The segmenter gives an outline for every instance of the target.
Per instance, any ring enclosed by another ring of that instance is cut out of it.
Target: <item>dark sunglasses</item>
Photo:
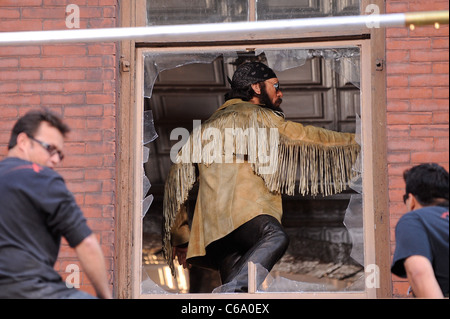
[[[280,86],[278,81],[277,83],[273,84],[274,87],[277,92],[280,90]]]
[[[64,158],[64,154],[53,145],[47,143],[39,140],[33,137],[28,135],[28,137],[39,144],[52,156],[56,154],[58,154],[60,160],[61,162]]]

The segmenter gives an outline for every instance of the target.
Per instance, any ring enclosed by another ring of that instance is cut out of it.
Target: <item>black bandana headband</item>
[[[252,84],[265,81],[269,79],[277,77],[273,70],[264,64],[259,62],[249,62],[243,64],[239,66],[233,76],[231,83],[231,87],[234,89],[246,88]]]

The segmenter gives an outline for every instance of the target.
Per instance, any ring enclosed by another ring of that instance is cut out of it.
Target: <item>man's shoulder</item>
[[[448,208],[441,206],[428,206],[415,210],[411,211],[403,215],[398,222],[398,226],[406,224],[419,223],[423,224],[424,223],[432,223],[438,220],[443,220],[448,222]]]
[[[36,163],[17,158],[10,157],[0,161],[0,175],[38,175],[44,177],[44,176],[49,177],[59,177],[59,174],[53,170],[47,167],[40,165]]]

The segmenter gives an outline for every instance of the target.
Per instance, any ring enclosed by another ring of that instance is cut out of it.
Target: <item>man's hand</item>
[[[187,262],[186,260],[187,252],[188,248],[186,247],[178,246],[174,246],[173,249],[173,256],[174,260],[176,258],[178,259],[178,263],[184,267],[182,268],[190,268],[190,266]]]

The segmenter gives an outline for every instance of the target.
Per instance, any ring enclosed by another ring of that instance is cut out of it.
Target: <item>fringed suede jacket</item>
[[[187,259],[206,255],[206,247],[211,243],[223,237],[258,215],[266,214],[274,217],[281,221],[282,213],[282,203],[281,194],[294,195],[296,181],[299,180],[299,193],[315,195],[319,194],[328,195],[339,193],[346,189],[350,181],[357,173],[352,168],[361,149],[355,139],[355,134],[336,132],[285,120],[283,113],[279,112],[237,99],[226,101],[200,128],[194,129],[188,141],[178,154],[177,162],[172,166],[166,181],[164,199],[163,252],[173,272],[172,247],[188,243]],[[195,182],[199,183],[198,195],[192,222],[189,227],[187,212],[184,205]]]

